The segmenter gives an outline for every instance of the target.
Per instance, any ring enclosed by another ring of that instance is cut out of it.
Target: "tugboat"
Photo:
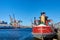
[[[32,33],[34,37],[39,39],[44,38],[42,39],[48,38],[51,40],[53,38],[57,36],[57,35],[52,26],[48,25],[50,24],[48,23],[52,21],[47,19],[49,18],[45,15],[45,12],[42,12],[41,15],[40,20],[36,20],[36,17],[34,17],[34,22],[32,30]],[[46,39],[46,40],[47,40],[48,39]]]

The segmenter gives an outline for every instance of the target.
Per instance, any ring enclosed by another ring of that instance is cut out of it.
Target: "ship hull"
[[[32,32],[33,36],[37,38],[45,37],[48,38],[52,38],[56,35],[56,31],[55,33],[50,26],[34,26]]]

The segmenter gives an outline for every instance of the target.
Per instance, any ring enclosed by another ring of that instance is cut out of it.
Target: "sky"
[[[23,22],[22,21],[21,25],[31,25],[31,21],[32,23],[35,16],[38,20],[40,16],[40,13],[44,11],[45,13],[46,11],[46,15],[50,18],[48,19],[52,19],[54,23],[60,22],[60,0],[0,0],[0,20],[3,20],[8,22],[9,24],[10,20],[9,16],[10,14],[13,18],[13,14],[14,14],[16,19],[18,20],[22,20]]]

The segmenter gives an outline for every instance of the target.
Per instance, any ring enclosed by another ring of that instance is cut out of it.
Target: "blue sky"
[[[55,22],[53,23],[56,23],[60,21],[60,0],[0,0],[0,20],[6,20],[4,21],[10,22],[9,15],[9,14],[13,16],[14,13],[16,18],[16,19],[24,21],[20,24],[25,25],[31,25],[31,19],[32,21],[34,17],[38,17],[36,18],[39,19],[40,14],[42,11],[46,12],[46,15],[51,19]]]

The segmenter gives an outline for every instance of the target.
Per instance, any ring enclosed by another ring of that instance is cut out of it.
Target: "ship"
[[[52,40],[53,38],[57,38],[57,34],[54,30],[53,26],[52,26],[48,23],[53,21],[51,19],[50,21],[47,17],[46,19],[45,12],[42,12],[43,16],[41,15],[39,18],[41,19],[37,20],[36,21],[36,17],[34,17],[34,22],[32,30],[33,37],[35,38],[42,39],[40,38],[44,39],[48,38],[46,39]],[[43,17],[41,17],[41,16],[42,16]]]
[[[8,23],[4,21],[0,20],[0,29],[9,29],[20,28],[22,26],[23,27],[21,24],[20,26],[20,22],[23,22],[21,20],[17,20],[16,21],[15,16],[14,14],[12,19],[11,15],[9,15],[10,19],[10,23]]]

